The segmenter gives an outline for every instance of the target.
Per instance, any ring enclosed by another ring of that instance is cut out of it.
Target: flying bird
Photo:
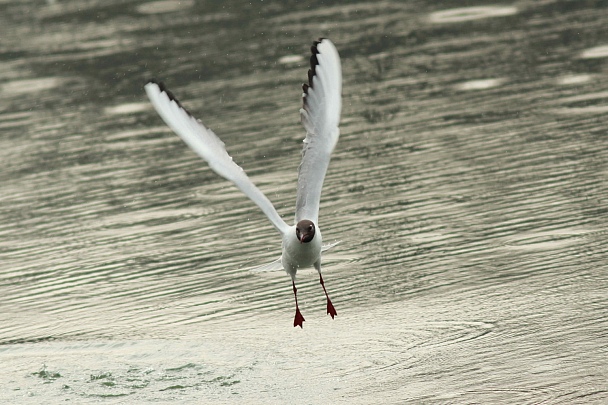
[[[243,170],[228,154],[222,141],[199,120],[193,117],[161,82],[150,80],[145,86],[145,90],[153,106],[167,125],[218,174],[232,182],[263,211],[282,237],[282,254],[280,261],[284,270],[291,276],[296,308],[293,326],[301,326],[305,320],[298,306],[296,280],[297,269],[313,266],[318,271],[320,283],[327,299],[327,312],[333,319],[337,314],[327,292],[321,272],[322,237],[318,219],[320,199],[324,178],[330,162],[330,158],[339,138],[339,125],[341,110],[341,97],[342,77],[340,59],[334,44],[328,39],[322,38],[312,44],[308,82],[302,85],[303,106],[300,110],[301,122],[306,131],[301,163],[299,167],[294,225],[290,226],[283,220],[267,197],[256,187]]]

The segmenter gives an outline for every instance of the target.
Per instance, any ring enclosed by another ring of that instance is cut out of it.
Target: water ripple
[[[57,2],[32,7],[31,1],[3,4],[4,48],[0,69],[4,99],[0,112],[0,293],[3,302],[0,356],[5,369],[0,402],[17,403],[30,392],[50,403],[113,396],[139,402],[207,399],[212,402],[287,403],[296,392],[311,403],[480,402],[600,402],[605,399],[606,251],[606,88],[602,80],[602,46],[596,40],[608,21],[590,2],[500,5],[436,11],[436,4],[375,2],[317,7],[302,4],[242,6],[192,2],[111,2]],[[195,114],[223,138],[230,152],[288,221],[292,221],[303,132],[298,114],[308,48],[302,38],[330,36],[339,47],[344,67],[344,97],[341,135],[325,181],[320,217],[325,241],[343,240],[322,258],[325,282],[339,315],[334,321],[326,315],[324,295],[314,268],[298,272],[299,304],[307,320],[302,330],[292,328],[294,305],[290,279],[283,271],[257,274],[247,270],[278,258],[281,239],[263,214],[233,186],[216,175],[167,128],[148,105],[140,82],[153,75],[163,79]]]

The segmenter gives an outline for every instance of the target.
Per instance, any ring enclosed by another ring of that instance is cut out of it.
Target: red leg
[[[333,320],[336,315],[337,317],[337,313],[329,297],[325,287],[323,278],[322,277],[321,273],[319,273],[320,277],[320,283],[322,286],[324,291],[327,298],[327,313],[331,315],[331,316]]]
[[[294,320],[294,327],[299,326],[303,328],[302,324],[305,320],[300,311],[298,306],[297,295],[297,290],[295,285],[295,281],[292,281],[294,295],[296,306],[296,312]]]

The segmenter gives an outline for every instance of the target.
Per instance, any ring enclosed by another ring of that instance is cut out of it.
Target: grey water
[[[608,8],[605,2],[544,0],[488,3],[471,1],[242,2],[90,0],[86,1],[3,0],[0,7],[0,403],[250,403],[254,404],[525,403],[608,403],[608,79]],[[223,139],[231,155],[268,196],[288,223],[292,218],[303,133],[298,114],[312,40],[329,36],[341,54],[344,80],[341,134],[324,186],[319,220],[326,241],[343,241],[324,255],[324,280],[339,315],[332,321],[325,313],[325,300],[314,269],[298,273],[300,307],[306,319],[303,329],[292,327],[294,305],[289,277],[283,272],[256,273],[249,270],[278,258],[281,239],[264,215],[232,185],[215,174],[168,129],[146,100],[143,85],[151,76],[165,82],[185,106]]]

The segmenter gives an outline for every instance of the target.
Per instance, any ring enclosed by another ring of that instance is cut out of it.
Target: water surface
[[[107,402],[321,403],[603,403],[608,400],[607,213],[608,10],[600,3],[555,1],[465,4],[453,1],[355,2],[348,5],[177,1],[0,1],[0,129],[0,362],[0,403]],[[341,135],[325,183],[319,220],[326,241],[343,240],[324,257],[325,282],[339,314],[333,322],[325,313],[324,295],[313,270],[299,272],[299,295],[305,329],[293,328],[293,299],[289,277],[282,272],[255,273],[248,270],[276,259],[280,253],[280,238],[263,214],[234,187],[216,175],[165,126],[146,100],[143,85],[150,76],[164,81],[188,108],[223,138],[231,154],[289,222],[292,218],[303,131],[298,117],[310,43],[319,36],[331,37],[341,53],[344,79]]]

